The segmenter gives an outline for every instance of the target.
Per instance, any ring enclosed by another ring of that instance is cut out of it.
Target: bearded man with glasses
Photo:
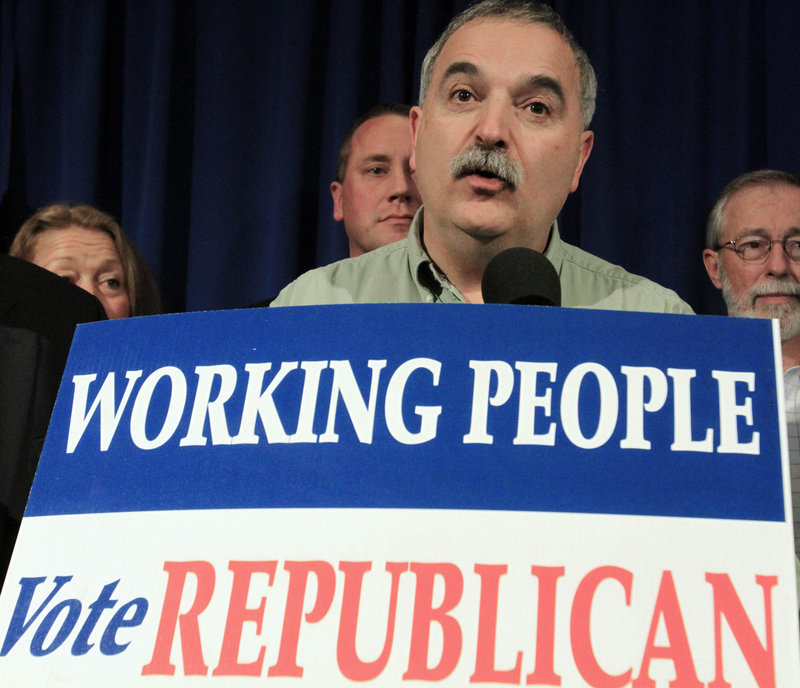
[[[743,317],[778,318],[780,326],[790,461],[796,554],[800,554],[800,180],[796,175],[774,170],[759,170],[739,176],[727,185],[711,211],[707,225],[706,246],[703,255],[706,270],[714,285],[721,290],[730,315]]]
[[[794,175],[776,170],[760,170],[739,176],[727,185],[711,211],[707,225],[706,248],[703,253],[705,267],[714,285],[721,290],[730,316],[776,318],[780,321],[784,370],[800,365],[800,179]]]

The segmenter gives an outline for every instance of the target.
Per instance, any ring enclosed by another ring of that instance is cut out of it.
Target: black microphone
[[[559,278],[553,265],[540,253],[527,247],[514,247],[502,251],[487,264],[482,280],[482,293],[484,303],[561,306],[561,290]]]

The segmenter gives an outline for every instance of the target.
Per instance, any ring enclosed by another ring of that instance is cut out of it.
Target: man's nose
[[[476,143],[482,145],[506,149],[508,137],[508,106],[498,99],[488,98],[481,105],[478,114],[479,119],[475,129]]]
[[[389,199],[391,202],[397,200],[403,202],[408,203],[417,198],[417,193],[416,186],[411,176],[410,171],[398,168],[392,171],[391,176],[390,194]]]
[[[784,250],[782,242],[775,240],[767,256],[765,268],[770,275],[781,276],[786,274],[788,270],[789,259]]]

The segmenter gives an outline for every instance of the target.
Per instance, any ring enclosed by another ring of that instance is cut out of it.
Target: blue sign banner
[[[784,521],[784,507],[774,330],[771,321],[517,306],[373,305],[263,309],[194,313],[91,323],[78,328],[25,516],[168,510],[310,507],[480,509]]]

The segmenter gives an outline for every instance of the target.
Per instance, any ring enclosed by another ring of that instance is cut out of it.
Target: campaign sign
[[[800,686],[798,621],[777,332],[771,321],[508,306],[383,305],[262,309],[152,317],[88,324],[78,329],[0,604],[0,683],[4,686],[463,686],[467,685],[689,687]]]

